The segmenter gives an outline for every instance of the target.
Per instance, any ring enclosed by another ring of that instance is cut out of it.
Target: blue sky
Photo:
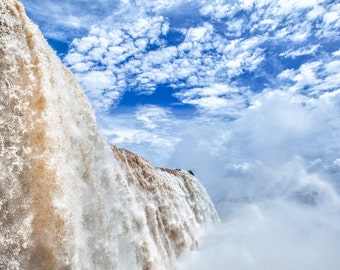
[[[332,225],[339,221],[340,133],[340,5],[337,1],[323,0],[157,0],[153,1],[111,0],[91,1],[51,0],[47,1],[23,0],[28,15],[35,21],[67,67],[73,72],[89,98],[96,113],[99,127],[111,143],[135,151],[148,159],[156,166],[191,169],[206,187],[226,223],[240,233],[235,224],[250,235],[252,228],[231,223],[237,212],[241,223],[256,226],[271,224],[278,213],[282,214],[279,219],[286,227],[287,238],[301,229],[317,232],[307,224],[319,222],[318,216],[324,218],[324,236],[318,235],[325,246],[334,248],[334,243],[324,239],[340,239],[340,232]],[[283,247],[312,251],[299,243],[307,239],[294,238]],[[274,229],[262,232],[274,241],[283,241]],[[301,216],[301,223],[296,221],[290,212]],[[332,253],[329,249],[320,250],[311,244],[316,251]],[[263,265],[259,269],[280,269]],[[267,249],[272,250],[272,242],[268,242]],[[257,238],[248,244],[256,246]],[[320,240],[308,235],[307,240]],[[237,269],[258,269],[238,266]],[[314,207],[303,212],[306,205]],[[230,231],[221,229],[229,237]],[[314,269],[321,269],[317,261]],[[211,253],[208,245],[206,255]],[[240,255],[245,250],[240,246]]]

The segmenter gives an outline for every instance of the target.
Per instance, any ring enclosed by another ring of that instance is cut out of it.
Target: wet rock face
[[[138,196],[138,200],[141,207],[139,214],[141,218],[139,226],[141,230],[148,230],[152,241],[144,243],[152,251],[152,245],[156,244],[156,250],[157,258],[170,258],[174,259],[186,249],[194,249],[197,245],[197,239],[201,231],[203,224],[215,223],[218,219],[216,212],[207,194],[204,189],[194,177],[187,171],[158,168],[154,168],[148,161],[137,155],[129,151],[115,147],[112,148],[119,165],[123,169],[122,177],[127,180],[127,189],[134,192],[130,196]],[[148,254],[143,260],[147,260],[154,254]],[[157,269],[157,264],[150,264],[152,269]],[[161,264],[161,260],[157,263]]]
[[[186,172],[154,168],[148,161],[129,151],[110,146],[98,132],[93,112],[84,94],[70,72],[66,69],[45,40],[39,30],[27,17],[21,4],[14,0],[1,0],[0,5],[0,232],[0,269],[171,269],[174,261],[181,252],[195,247],[199,236],[207,225],[218,220],[216,212],[205,190],[193,176]]]

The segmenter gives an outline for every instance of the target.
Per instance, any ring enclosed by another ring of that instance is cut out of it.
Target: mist
[[[178,269],[262,269],[313,269],[317,270],[328,269],[338,269],[340,264],[338,253],[340,246],[340,202],[338,183],[339,169],[338,149],[339,145],[337,136],[339,129],[336,125],[339,115],[336,105],[338,101],[337,95],[322,99],[307,105],[293,100],[287,95],[278,94],[262,95],[257,101],[256,105],[244,112],[237,120],[228,122],[220,120],[210,121],[214,129],[204,128],[197,123],[191,125],[189,135],[178,145],[172,162],[185,164],[187,168],[193,168],[197,176],[203,183],[213,199],[222,220],[220,225],[211,229],[201,240],[199,250],[185,254],[179,259]]]
[[[340,235],[340,231],[338,225],[340,220],[338,212],[333,205],[322,205],[318,206],[300,205],[296,201],[291,202],[283,199],[276,199],[258,203],[245,204],[238,206],[234,206],[232,215],[225,219],[220,226],[216,227],[203,238],[199,250],[184,254],[180,259],[178,269],[236,269],[240,270],[249,269],[255,270],[290,269],[311,269],[318,270],[325,269],[334,270],[339,268],[340,260],[338,255]]]
[[[195,175],[203,184],[214,202],[221,219],[221,223],[206,233],[200,240],[198,249],[184,254],[179,258],[178,269],[231,269],[242,270],[289,269],[338,270],[340,263],[338,252],[340,248],[340,188],[339,181],[340,171],[339,140],[340,128],[339,93],[335,92],[324,95],[317,99],[311,99],[292,93],[280,91],[262,93],[252,97],[251,106],[241,111],[235,116],[220,112],[216,115],[208,115],[202,112],[194,118],[186,120],[171,117],[166,126],[158,125],[152,131],[157,138],[161,138],[169,144],[160,143],[155,146],[149,142],[138,144],[138,150],[154,164],[172,168],[180,168],[193,171]],[[147,151],[162,152],[162,160],[156,155],[150,155]],[[129,117],[129,123],[135,127],[139,123]],[[137,145],[126,145],[132,149]],[[163,134],[173,134],[167,137]]]

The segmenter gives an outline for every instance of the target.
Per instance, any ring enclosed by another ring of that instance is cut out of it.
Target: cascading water
[[[154,168],[144,159],[128,151],[109,146],[97,130],[93,112],[84,94],[69,71],[65,68],[47,43],[38,29],[26,16],[22,5],[14,0],[2,0],[0,4],[0,234],[0,269],[172,269],[177,256],[184,251],[195,247],[199,236],[206,226],[217,221],[218,217],[209,197],[198,181],[187,172]]]

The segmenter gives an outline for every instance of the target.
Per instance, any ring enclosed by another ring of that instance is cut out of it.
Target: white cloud
[[[333,61],[332,57],[325,57],[322,61],[310,62],[302,65],[296,70],[291,69],[282,71],[278,76],[279,79],[288,80],[294,81],[294,84],[289,87],[283,86],[293,92],[301,92],[307,95],[312,96],[317,96],[321,95],[325,92],[330,92],[338,90],[340,86],[340,82],[338,65],[339,65],[338,61]]]
[[[183,103],[195,105],[199,107],[208,112],[215,112],[219,113],[229,105],[229,104],[228,100],[225,99],[220,97],[212,96],[208,96],[206,97],[202,97],[198,99],[194,99],[188,100],[190,99],[185,99],[182,101]]]
[[[226,95],[232,93],[237,93],[239,90],[236,88],[230,87],[226,85],[220,84],[215,84],[210,87],[204,88],[195,88],[187,91],[183,91],[182,93],[177,94],[178,97],[183,98],[194,98],[198,96],[200,97],[215,96],[221,96]]]
[[[288,13],[292,11],[296,11],[298,9],[303,9],[315,7],[318,3],[322,2],[324,1],[314,0],[307,1],[291,0],[280,0],[278,1],[281,9],[280,10],[284,13]]]
[[[191,42],[197,42],[201,43],[205,42],[205,40],[209,38],[208,32],[210,31],[205,27],[198,27],[196,28],[190,28],[187,33],[186,38]],[[211,25],[207,26],[211,29],[212,27]]]
[[[296,83],[293,89],[302,89],[306,86],[316,84],[317,82],[317,74],[316,74],[320,67],[321,63],[322,62],[313,62],[311,63],[307,63],[302,65],[299,69],[299,73],[294,76],[293,79]]]
[[[314,46],[300,48],[296,50],[289,50],[278,55],[286,58],[291,57],[291,58],[295,58],[299,56],[309,55],[311,54],[315,54],[318,49],[321,46],[319,45],[312,45]]]
[[[334,74],[339,73],[340,67],[340,60],[336,60],[338,61],[333,61],[326,64],[326,71],[331,74]]]
[[[325,14],[324,13],[323,19],[327,26],[328,25],[329,25],[333,23],[337,23],[339,20],[339,13],[336,11],[332,11],[334,12],[329,12]]]
[[[340,4],[332,4],[328,6],[327,11],[322,14],[323,18],[322,26],[319,30],[317,34],[321,37],[333,37],[337,35],[338,30],[340,26],[339,18],[340,16]]]
[[[238,88],[238,77],[249,73],[275,83],[275,78],[271,78],[270,71],[263,72],[259,70],[266,62],[277,61],[267,52],[270,50],[282,57],[293,59],[300,56],[310,56],[316,58],[322,47],[312,42],[306,47],[302,43],[311,38],[313,26],[312,20],[304,20],[301,15],[306,10],[318,12],[318,17],[327,15],[323,1],[315,1],[304,3],[293,1],[284,2],[252,1],[239,1],[231,3],[198,1],[160,1],[153,3],[143,1],[136,5],[129,1],[124,9],[114,11],[105,21],[105,25],[98,24],[91,28],[89,35],[74,41],[69,55],[65,57],[65,62],[79,78],[83,78],[85,73],[100,72],[110,73],[110,80],[114,85],[108,87],[108,80],[104,80],[106,88],[115,93],[110,104],[116,104],[124,92],[129,89],[143,93],[152,94],[159,84],[168,84],[177,91],[184,87],[189,90],[201,88],[207,90],[221,83]],[[248,97],[235,97],[237,102],[231,102],[230,97],[215,96],[208,93],[200,99],[181,98],[183,103],[195,105],[202,110],[217,112],[219,108],[227,108],[235,113],[244,107]],[[313,85],[323,85],[317,73],[322,67],[307,68],[308,63],[290,74],[293,85],[288,84],[290,91],[297,92]],[[189,13],[197,7],[200,12],[211,19],[201,18],[202,23],[192,23],[175,26],[171,17]],[[240,10],[246,10],[252,16],[236,18],[217,24],[228,16],[233,17]],[[182,40],[169,45],[167,35],[173,31],[182,36]],[[287,39],[298,45],[289,50],[282,49],[278,44]],[[229,29],[229,34],[233,33],[234,37],[224,37],[219,27],[225,24],[225,29]],[[242,91],[252,89],[252,84],[246,87],[243,82]],[[83,80],[83,87],[92,86],[88,80]],[[114,12],[121,14],[122,18],[118,20],[114,18]],[[275,88],[286,87],[289,81],[280,81],[284,84]],[[333,16],[337,9],[333,4],[331,11]],[[131,16],[133,9],[139,9],[135,15]],[[264,84],[257,92],[266,89]],[[328,82],[326,87],[336,87]],[[249,29],[249,35],[244,35]],[[210,104],[214,106],[209,109]]]
[[[322,7],[318,5],[315,5],[312,10],[308,12],[307,17],[309,20],[313,20],[316,19],[321,16],[325,13],[325,9]]]
[[[219,84],[214,84],[209,87],[201,88],[194,88],[190,90],[177,93],[176,97],[180,99],[183,103],[187,104],[191,104],[196,106],[200,109],[202,113],[205,113],[217,115],[224,115],[235,116],[241,109],[245,107],[246,97],[240,95],[240,90],[235,87],[231,87],[227,85]]]
[[[88,73],[83,77],[80,79],[82,83],[89,92],[95,91],[100,92],[101,90],[111,88],[113,84],[114,86],[115,80],[115,79],[109,72],[93,71],[89,73]],[[96,92],[92,97],[90,98],[94,98],[96,96]]]
[[[147,105],[149,106],[144,106],[139,108],[136,112],[136,120],[141,121],[143,122],[145,127],[149,129],[154,129],[160,126],[161,125],[165,125],[169,122],[171,118],[171,114],[169,110],[157,106]]]

